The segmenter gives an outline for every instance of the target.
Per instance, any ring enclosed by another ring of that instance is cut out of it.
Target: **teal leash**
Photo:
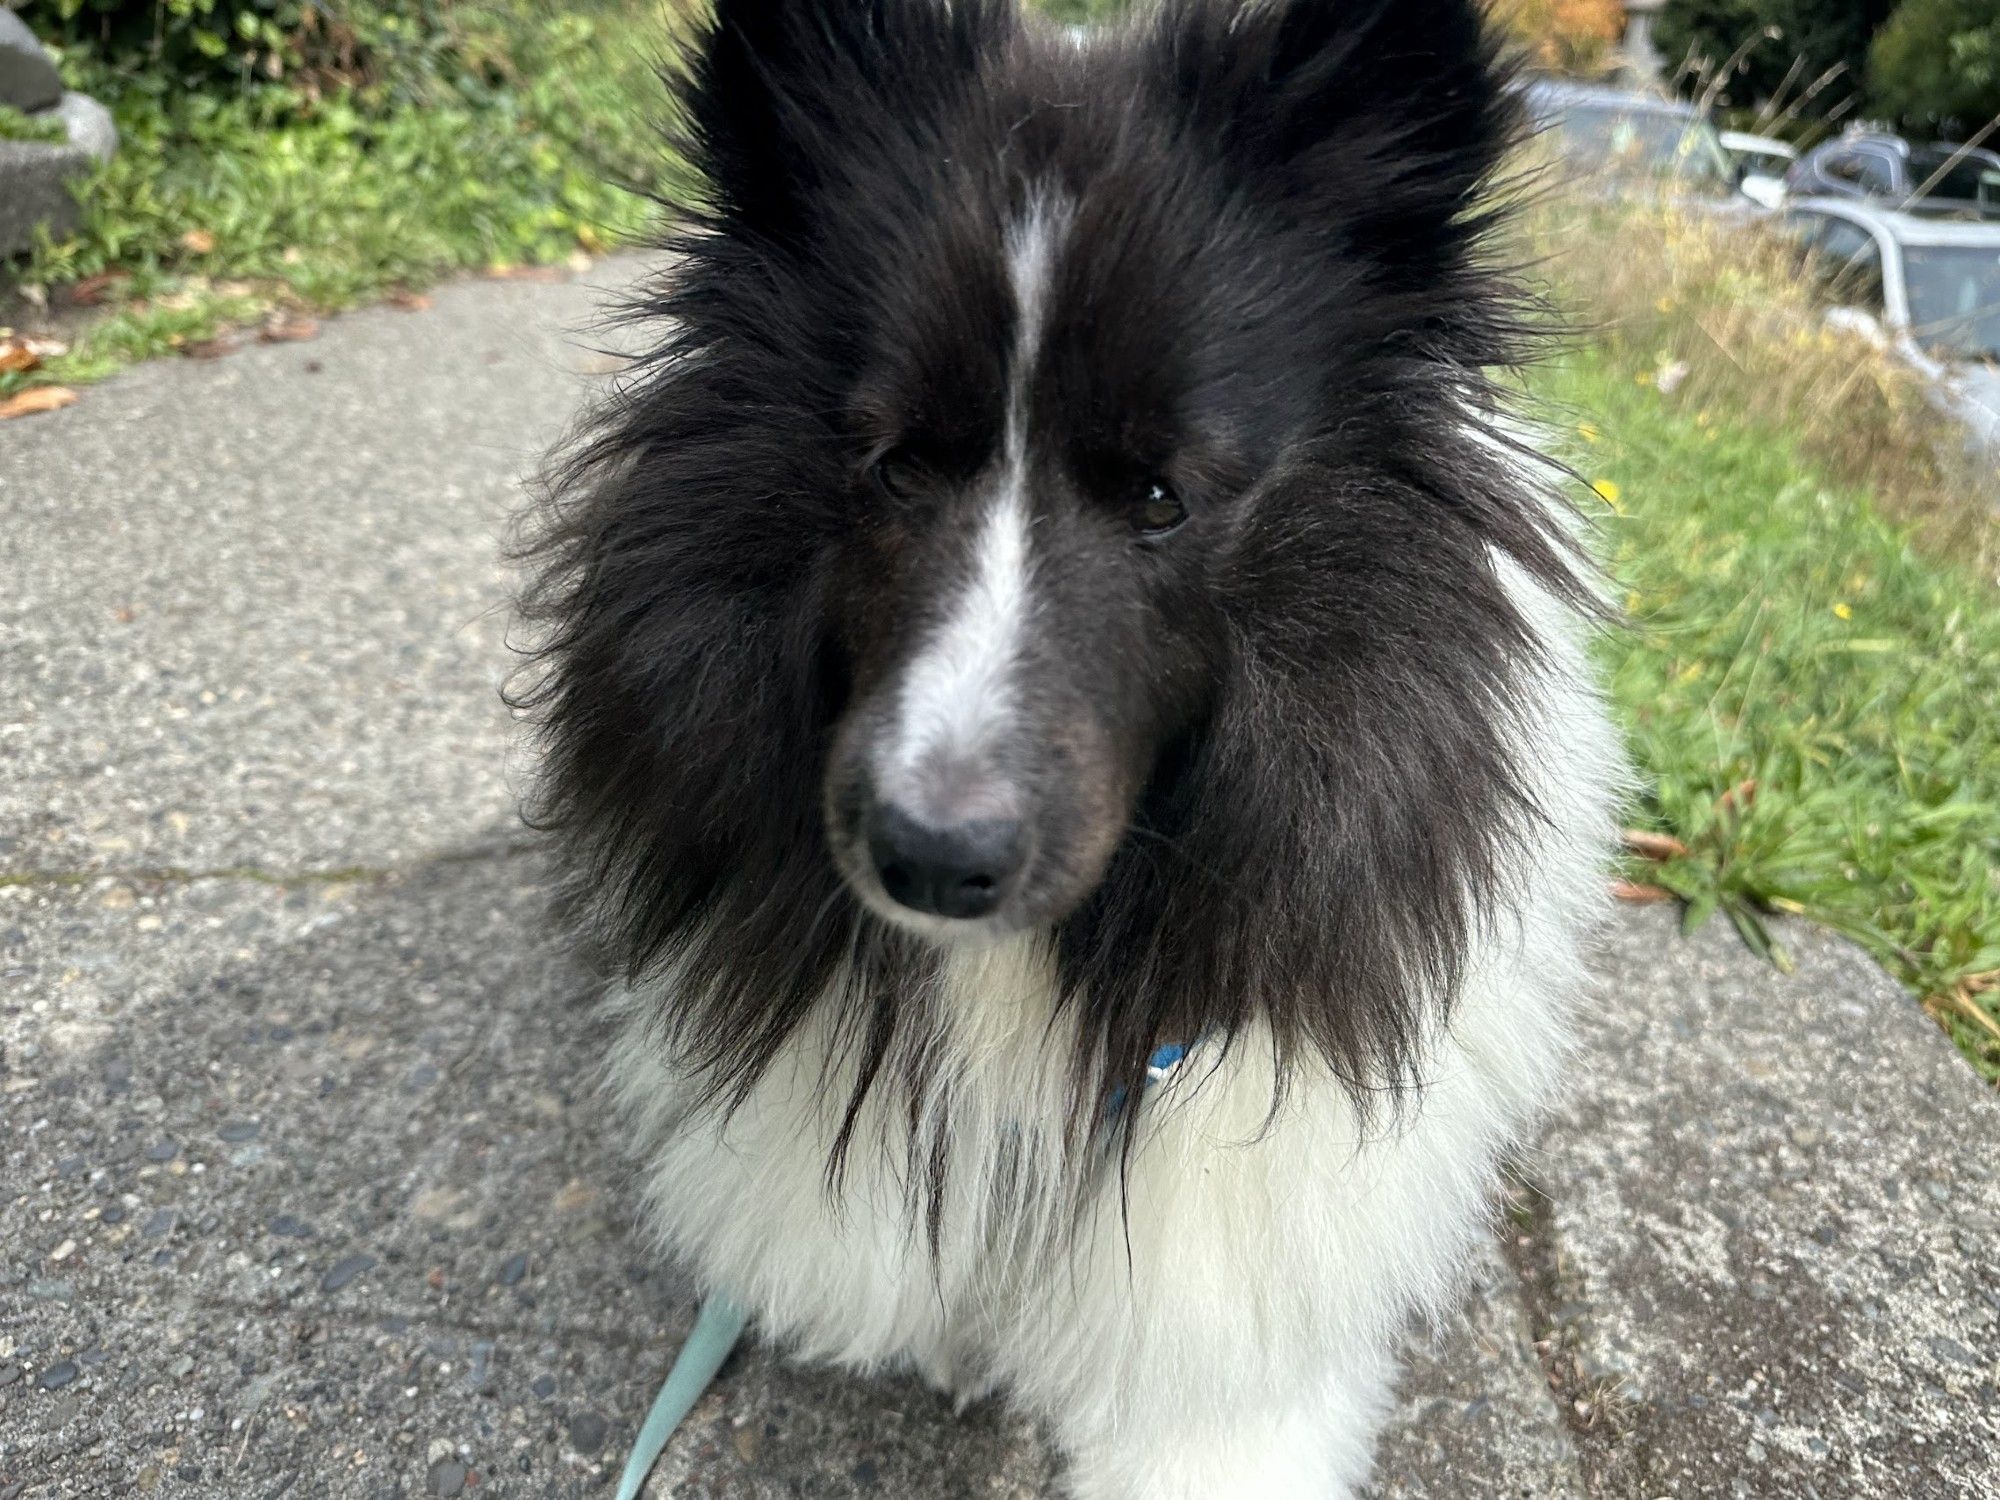
[[[718,1294],[704,1302],[694,1327],[676,1359],[645,1420],[623,1470],[616,1500],[636,1500],[668,1440],[708,1387],[739,1338],[749,1315],[729,1297]]]
[[[744,1330],[749,1315],[731,1299],[718,1293],[703,1304],[694,1327],[676,1359],[647,1416],[624,1468],[616,1500],[636,1500],[667,1442],[712,1381]],[[1192,1049],[1177,1043],[1159,1046],[1148,1060],[1146,1087],[1151,1088],[1167,1080]],[[1114,1091],[1107,1104],[1106,1123],[1115,1118],[1126,1102],[1123,1087]]]

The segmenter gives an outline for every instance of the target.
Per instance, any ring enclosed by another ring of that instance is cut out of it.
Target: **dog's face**
[[[1575,586],[1557,522],[1479,424],[1524,345],[1516,295],[1489,263],[1478,195],[1512,135],[1476,0],[1178,0],[1081,41],[998,0],[718,0],[685,54],[682,150],[701,180],[655,297],[664,345],[600,419],[543,536],[548,797],[607,945],[636,971],[671,953],[686,975],[679,1010],[748,1076],[843,972],[930,962],[925,942],[1048,928],[1065,993],[1088,996],[1104,1056],[1138,1077],[1156,1039],[1231,1028],[1258,1012],[1361,1076],[1408,1045],[1421,995],[1447,992],[1473,894],[1492,887],[1519,804],[1505,717],[1530,634],[1501,576],[1501,560],[1560,593]],[[883,1046],[891,1013],[856,1022]],[[853,989],[884,1008],[894,984]]]
[[[1264,481],[1362,392],[1364,369],[1404,309],[1371,320],[1355,306],[1381,299],[1380,199],[1396,192],[1379,147],[1315,125],[1290,146],[1254,138],[1292,130],[1334,82],[1317,71],[1381,66],[1410,36],[1331,27],[1318,0],[1242,14],[1191,6],[1157,32],[1082,42],[978,0],[724,0],[706,54],[698,116],[719,161],[748,160],[720,225],[787,295],[771,312],[814,341],[824,422],[787,425],[773,441],[824,445],[825,501],[842,518],[826,549],[832,657],[841,686],[821,795],[828,847],[849,889],[878,916],[931,937],[983,936],[1062,920],[1097,886],[1161,757],[1206,713],[1226,649],[1227,570]],[[1411,245],[1397,276],[1421,275],[1426,246]],[[1448,69],[1429,88],[1464,86]]]

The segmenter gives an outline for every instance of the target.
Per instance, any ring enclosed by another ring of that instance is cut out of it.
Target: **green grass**
[[[68,134],[61,122],[50,119],[33,117],[9,106],[0,103],[0,141],[21,141],[53,144],[65,142]]]
[[[1679,409],[1602,353],[1585,351],[1544,373],[1539,392],[1581,416],[1580,464],[1616,498],[1604,519],[1611,566],[1632,624],[1606,641],[1605,660],[1647,788],[1637,824],[1681,839],[1688,855],[1632,872],[1681,896],[1690,926],[1720,914],[1781,963],[1761,918],[1772,911],[1802,915],[1851,934],[1915,991],[1989,1080],[2000,1073],[2000,790],[2000,594],[1987,579],[1917,549],[1911,532],[1882,520],[1865,495],[1827,486],[1783,436],[1712,413]]]
[[[31,374],[0,375],[0,397],[22,384],[89,380],[136,359],[203,339],[276,306],[333,311],[398,288],[418,288],[452,272],[563,260],[616,245],[646,226],[651,206],[636,188],[656,190],[671,167],[655,127],[663,97],[651,69],[669,37],[672,0],[603,0],[561,7],[501,0],[466,14],[451,57],[366,92],[336,91],[320,97],[272,82],[201,91],[128,70],[114,75],[75,51],[60,59],[71,85],[97,94],[115,110],[122,149],[83,186],[84,221],[77,235],[39,248],[18,276],[29,293],[61,302],[64,288],[84,282],[106,309],[63,355]]]

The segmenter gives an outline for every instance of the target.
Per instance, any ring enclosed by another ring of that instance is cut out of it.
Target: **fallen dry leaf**
[[[306,316],[279,312],[266,319],[258,336],[265,342],[289,342],[310,340],[318,335],[320,328],[318,321]]]
[[[205,229],[193,228],[180,235],[180,244],[191,253],[204,255],[215,250],[216,242],[214,235]]]
[[[130,273],[123,270],[111,270],[84,278],[71,285],[67,290],[67,298],[73,305],[89,307],[101,304],[115,287],[130,278]]]
[[[1734,786],[1718,798],[1716,805],[1717,811],[1740,812],[1747,810],[1754,803],[1758,787],[1756,778],[1749,778]]]
[[[434,304],[434,298],[430,295],[409,290],[397,290],[389,294],[385,300],[391,306],[408,311],[420,311],[430,309]]]
[[[1659,886],[1614,879],[1611,883],[1611,892],[1616,900],[1636,904],[1651,904],[1675,900],[1673,893]]]
[[[10,330],[0,331],[0,373],[23,373],[40,367],[44,361],[68,353],[68,345],[58,340],[17,336]]]
[[[184,357],[203,360],[219,358],[235,352],[238,344],[226,335],[213,338],[182,343],[178,350]]]
[[[1628,828],[1622,832],[1623,843],[1627,850],[1644,858],[1659,861],[1686,856],[1689,851],[1683,842],[1668,834]]]
[[[563,280],[563,273],[557,267],[528,265],[497,265],[489,268],[489,277],[496,279],[549,283]]]
[[[53,411],[74,404],[78,399],[77,392],[67,387],[51,385],[33,388],[18,393],[10,398],[0,399],[0,420]]]

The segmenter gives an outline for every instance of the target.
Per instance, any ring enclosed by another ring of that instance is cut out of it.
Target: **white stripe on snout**
[[[1033,612],[1033,581],[1027,477],[1028,390],[1042,337],[1047,291],[1065,217],[1046,200],[1037,197],[1006,235],[1007,270],[1016,310],[1001,465],[973,547],[970,570],[941,627],[909,666],[900,696],[894,765],[906,776],[934,755],[972,757],[1010,726],[1016,706],[1014,675],[1021,639]]]

